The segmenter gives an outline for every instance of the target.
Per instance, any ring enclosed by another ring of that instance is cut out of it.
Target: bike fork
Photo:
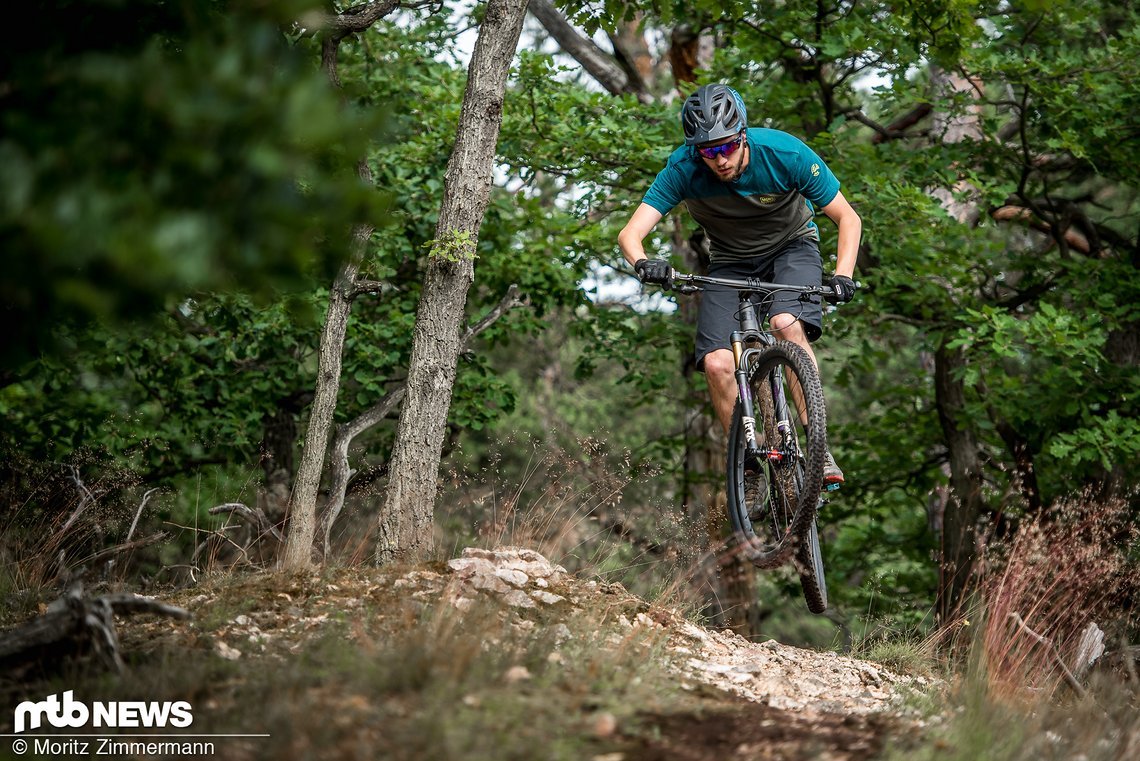
[[[742,423],[744,427],[746,455],[755,456],[759,454],[759,446],[756,436],[756,427],[754,403],[749,386],[747,369],[743,360],[744,346],[742,337],[734,333],[732,340],[732,349],[735,360],[735,376],[738,386],[738,391],[742,413]]]

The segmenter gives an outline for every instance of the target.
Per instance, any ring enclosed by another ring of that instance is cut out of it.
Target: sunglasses
[[[742,143],[744,135],[740,133],[735,140],[723,144],[710,147],[698,148],[700,155],[707,159],[714,159],[721,155],[730,156],[739,148]]]

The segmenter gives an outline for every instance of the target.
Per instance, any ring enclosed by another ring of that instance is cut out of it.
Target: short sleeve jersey
[[[693,148],[684,145],[675,150],[644,196],[643,202],[666,214],[681,203],[685,203],[691,215],[704,229],[710,243],[710,253],[712,261],[728,261],[767,256],[779,250],[791,240],[808,237],[818,240],[813,204],[822,207],[831,202],[839,192],[839,182],[820,157],[798,138],[778,130],[751,127],[746,133],[750,154],[748,167],[735,182],[722,181],[711,171]]]

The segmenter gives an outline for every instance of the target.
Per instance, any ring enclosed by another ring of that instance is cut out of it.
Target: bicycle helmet
[[[700,87],[686,100],[681,113],[681,117],[686,145],[693,146],[732,137],[747,128],[747,113],[740,95],[733,89],[723,84],[708,84]]]

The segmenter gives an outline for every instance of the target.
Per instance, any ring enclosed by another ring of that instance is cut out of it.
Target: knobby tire
[[[728,513],[739,551],[758,568],[775,568],[794,558],[809,609],[818,613],[826,608],[827,598],[815,521],[823,485],[823,465],[826,447],[826,411],[822,388],[815,365],[804,349],[790,342],[779,341],[761,351],[749,369],[748,381],[754,402],[758,442],[762,450],[784,449],[782,436],[777,429],[771,379],[777,369],[783,374],[783,392],[790,408],[795,450],[785,452],[781,460],[761,458],[762,491],[767,495],[761,514],[750,516],[751,507],[745,501],[744,464],[747,452],[741,403],[737,402],[729,435],[728,468]],[[797,381],[802,388],[804,412],[800,413],[792,390]]]
[[[801,542],[796,552],[795,563],[808,610],[813,613],[820,614],[826,611],[828,604],[827,589],[818,531],[817,520],[812,520],[807,534]]]

